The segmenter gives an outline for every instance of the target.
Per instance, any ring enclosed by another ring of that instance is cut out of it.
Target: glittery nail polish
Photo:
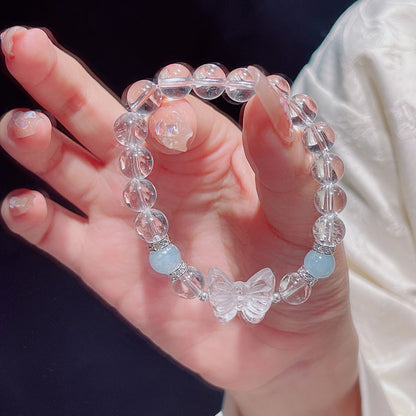
[[[33,206],[33,202],[35,198],[35,195],[31,193],[26,193],[26,194],[10,196],[9,201],[8,200],[9,204],[10,212],[15,216],[19,216],[24,214],[30,210]]]
[[[13,48],[14,38],[16,34],[21,33],[27,31],[27,29],[21,26],[14,26],[2,32],[0,36],[1,40],[1,47],[4,54],[9,59],[14,57],[14,53]]]
[[[167,148],[183,152],[187,151],[187,144],[189,140],[193,135],[193,131],[187,123],[183,119],[179,113],[175,111],[169,111],[166,115],[155,121],[154,128],[155,139],[161,144]]]
[[[16,111],[12,116],[8,124],[8,133],[10,138],[15,139],[19,139],[33,135],[36,131],[39,122],[43,121],[44,119],[40,113],[35,111],[29,110],[31,111]]]

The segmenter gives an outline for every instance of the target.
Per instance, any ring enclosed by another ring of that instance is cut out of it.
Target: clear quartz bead
[[[321,245],[326,246],[333,247],[341,243],[345,235],[346,230],[345,226],[343,222],[339,217],[334,214],[320,216],[315,222],[313,228],[313,234],[316,242]]]
[[[332,128],[326,123],[322,122],[318,122],[318,123],[308,126],[305,130],[303,134],[303,139],[304,145],[309,152],[318,153],[328,151],[333,145],[335,141],[335,134]]]
[[[272,86],[278,91],[282,93],[287,98],[290,94],[290,86],[287,80],[283,77],[282,76],[273,74],[273,75],[266,76]]]
[[[204,290],[205,282],[203,274],[196,268],[192,266],[188,266],[187,271],[183,274],[177,279],[172,282],[172,286],[174,291],[179,296],[186,299],[190,299],[201,296]]]
[[[148,176],[151,172],[153,168],[153,157],[150,151],[146,148],[142,146],[138,146],[137,148],[129,149],[124,150],[121,155],[119,159],[120,168],[123,174],[128,177],[131,178],[143,179]]]
[[[347,199],[346,195],[342,188],[336,185],[328,184],[330,185],[325,185],[318,189],[315,195],[314,201],[316,209],[322,214],[340,213],[344,209],[346,205]]]
[[[146,139],[148,132],[148,126],[146,121],[143,117],[138,114],[131,112],[127,112],[118,117],[114,124],[113,128],[116,140],[122,145],[125,146],[134,147],[139,145]]]
[[[317,105],[313,99],[307,95],[303,94],[298,94],[290,98],[289,103],[290,113],[292,120],[293,125],[302,127],[307,126],[313,123],[317,115],[318,110]]]
[[[190,93],[192,86],[192,76],[191,72],[184,64],[175,63],[166,66],[159,71],[157,81],[162,94],[169,98],[174,99],[179,99],[183,98]]]
[[[168,221],[165,215],[161,211],[154,209],[149,209],[151,210],[146,210],[140,213],[136,218],[135,224],[136,230],[139,236],[148,243],[156,243],[162,240],[167,236],[168,230]]]
[[[147,80],[140,80],[129,86],[123,93],[122,102],[133,111],[145,115],[153,113],[160,106],[162,98],[161,92],[157,85],[151,81]]]
[[[285,275],[282,279],[279,286],[279,293],[282,299],[287,303],[293,305],[299,305],[307,301],[311,294],[311,288],[303,277],[297,272],[293,272]]]
[[[229,98],[234,101],[240,103],[248,101],[255,93],[254,87],[255,81],[251,74],[249,72],[247,68],[237,68],[229,73],[227,77],[226,88],[226,92]]]
[[[153,184],[149,181],[145,179],[133,179],[128,183],[123,192],[123,195],[126,205],[133,210],[138,212],[143,211],[150,208],[155,204],[157,195],[156,190]]]
[[[220,96],[225,90],[226,77],[224,70],[219,66],[215,64],[205,64],[195,69],[193,76],[193,89],[196,95],[202,98],[207,100],[211,100],[216,98]]]
[[[312,166],[311,171],[312,175],[316,181],[324,185],[329,184],[333,184],[339,181],[342,177],[344,173],[344,166],[343,162],[340,157],[333,153],[329,153],[325,152],[315,160]]]

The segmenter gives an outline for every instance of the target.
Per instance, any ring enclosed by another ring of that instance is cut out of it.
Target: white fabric
[[[359,334],[361,352],[382,386],[396,416],[416,416],[416,98],[416,0],[365,0],[356,3],[340,18],[328,37],[299,76],[294,87],[296,91],[307,91],[319,104],[320,115],[335,129],[337,137],[335,149],[344,160],[346,172],[342,182],[350,201],[342,217],[348,227],[345,243],[350,266],[351,301],[354,320]],[[380,410],[369,411],[378,399],[363,392],[363,415],[381,415]]]
[[[361,405],[362,416],[394,416],[394,415],[388,402],[384,391],[379,381],[373,373],[368,367],[368,366],[360,354],[358,365],[359,370],[360,390],[362,400]]]
[[[342,217],[347,226],[346,247],[350,267],[351,303],[355,325],[359,334],[361,355],[359,369],[363,416],[416,416],[416,0],[363,0],[356,3],[341,16],[329,35],[296,80],[292,91],[308,93],[318,102],[320,116],[333,127],[338,138],[334,149],[344,160],[346,172],[342,183],[350,201]],[[227,409],[223,416],[233,416],[234,412]]]

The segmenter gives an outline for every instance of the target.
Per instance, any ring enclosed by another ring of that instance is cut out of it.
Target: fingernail
[[[13,216],[19,216],[24,214],[32,208],[34,204],[35,195],[31,193],[24,193],[26,194],[10,196],[9,201],[9,205],[10,211]]]
[[[169,149],[178,150],[176,151],[184,152],[188,149],[187,144],[193,135],[193,131],[189,125],[185,122],[179,113],[173,110],[164,111],[163,117],[155,121],[154,133],[155,131],[155,139],[161,144]]]
[[[35,111],[29,110],[31,111],[18,111],[14,112],[8,123],[8,134],[10,138],[15,139],[19,139],[27,137],[34,134],[36,132],[39,122],[44,121],[42,113]]]
[[[291,131],[292,130],[291,119],[289,116],[289,110],[285,94],[278,88],[272,84],[273,80],[269,81],[268,79],[260,70],[253,66],[249,66],[248,70],[255,80],[255,90],[256,94],[269,117],[270,120],[276,133],[282,141],[289,143],[293,142],[294,138]]]
[[[27,31],[27,29],[21,26],[14,26],[4,31],[0,34],[1,42],[1,47],[4,54],[7,58],[12,58],[14,57],[13,46],[15,35]]]

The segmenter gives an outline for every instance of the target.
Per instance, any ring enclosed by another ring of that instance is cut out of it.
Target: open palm
[[[310,359],[323,348],[324,339],[334,340],[349,321],[347,275],[344,256],[340,248],[336,253],[337,269],[331,278],[316,285],[311,300],[298,307],[282,304],[274,305],[261,324],[251,325],[237,318],[227,324],[218,324],[208,303],[180,299],[173,293],[169,280],[153,271],[148,262],[148,248],[134,230],[134,214],[121,203],[121,192],[127,181],[119,172],[118,159],[121,150],[113,138],[112,123],[124,110],[117,100],[86,72],[76,60],[54,46],[40,29],[15,32],[12,52],[6,52],[6,63],[10,72],[35,99],[58,119],[88,151],[51,126],[47,119],[38,124],[36,133],[18,141],[12,140],[13,128],[9,124],[13,111],[3,117],[0,127],[1,144],[11,156],[51,184],[54,188],[86,214],[87,218],[76,215],[33,191],[19,191],[34,194],[33,208],[19,216],[14,215],[8,203],[3,203],[2,215],[10,228],[69,267],[118,312],[174,358],[217,386],[235,391],[252,390],[265,385],[298,363]],[[290,144],[284,140],[289,134],[289,123],[282,108],[280,118],[273,124],[258,98],[254,96],[245,109],[243,131],[212,107],[191,96],[187,101],[174,104],[193,114],[196,120],[193,142],[188,151],[173,155],[153,151],[156,161],[150,179],[158,189],[157,208],[163,211],[170,220],[169,234],[181,251],[183,259],[206,274],[211,266],[219,267],[235,280],[246,280],[261,268],[270,267],[279,279],[286,273],[297,270],[313,243],[311,229],[317,215],[312,202],[316,186],[309,174],[310,159],[298,137]]]

